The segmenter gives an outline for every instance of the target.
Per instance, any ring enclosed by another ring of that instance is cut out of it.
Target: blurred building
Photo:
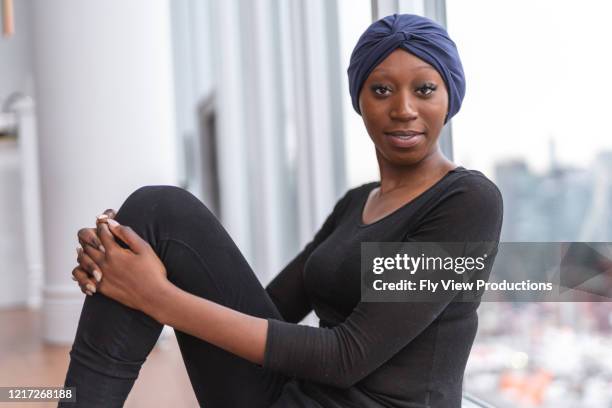
[[[601,155],[591,167],[586,169],[567,167],[557,164],[543,174],[531,172],[524,160],[513,160],[496,164],[494,171],[494,178],[504,197],[505,208],[502,241],[549,242],[574,241],[581,237],[580,241],[605,241],[604,235],[609,235],[609,218],[610,206],[606,200],[612,191],[608,175],[610,169],[603,158],[610,154],[606,153]]]

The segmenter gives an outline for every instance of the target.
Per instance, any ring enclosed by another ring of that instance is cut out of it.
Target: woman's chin
[[[417,164],[423,160],[423,155],[413,154],[415,153],[407,154],[401,154],[399,155],[393,152],[390,153],[386,152],[382,154],[385,160],[385,161],[392,165],[397,166],[408,167],[413,166]]]

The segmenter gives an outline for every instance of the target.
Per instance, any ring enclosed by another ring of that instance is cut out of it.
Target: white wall
[[[27,274],[21,217],[20,157],[16,142],[0,142],[0,307],[9,307],[25,304],[27,297]],[[32,53],[30,28],[31,24],[29,0],[14,1],[14,11],[16,32],[11,38],[0,37],[0,111],[9,95],[18,92],[31,95],[33,91],[32,72]]]
[[[8,95],[16,91],[28,93],[32,93],[32,53],[30,29],[31,28],[30,9],[31,4],[30,0],[16,0],[14,4],[15,27],[16,31],[12,38],[0,37],[0,106]]]
[[[83,297],[70,279],[70,272],[75,265],[76,232],[79,228],[94,224],[94,217],[106,208],[118,208],[130,192],[145,184],[177,184],[177,169],[169,1],[165,0],[108,0],[103,2],[76,0],[34,1],[32,10],[35,48],[35,72],[39,143],[45,271],[45,284],[43,293],[44,335],[47,341],[58,343],[70,342],[73,337]]]
[[[0,307],[8,307],[25,304],[27,296],[27,283],[25,253],[23,238],[23,230],[21,220],[21,192],[19,168],[19,156],[15,142],[0,141]]]

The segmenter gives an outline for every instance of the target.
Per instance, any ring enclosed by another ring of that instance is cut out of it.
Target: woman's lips
[[[396,147],[403,148],[409,148],[413,147],[419,143],[424,137],[424,133],[420,133],[407,135],[384,133],[388,137],[391,144]]]

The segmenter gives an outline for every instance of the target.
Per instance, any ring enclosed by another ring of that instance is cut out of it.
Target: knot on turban
[[[447,115],[444,120],[444,124],[459,111],[465,92],[465,79],[463,69],[455,43],[450,38],[446,30],[434,21],[422,16],[407,14],[394,14],[383,18],[371,24],[359,39],[352,53],[348,69],[349,87],[353,106],[356,112],[361,115],[359,107],[359,94],[364,83],[372,70],[397,48],[402,48],[433,66],[439,72],[445,83],[449,99]]]

